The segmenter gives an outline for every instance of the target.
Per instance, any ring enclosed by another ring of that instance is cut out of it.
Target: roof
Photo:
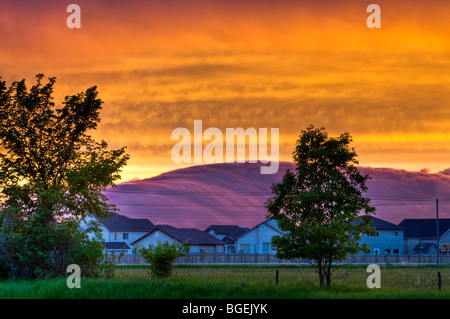
[[[370,222],[370,227],[373,227],[378,230],[404,230],[404,228],[400,226],[381,219],[371,216],[369,216],[372,220],[371,224]]]
[[[437,229],[436,224],[436,219],[405,219],[398,225],[404,228],[404,238],[436,238]],[[442,237],[445,232],[449,230],[450,226],[450,218],[443,219],[439,218],[439,237]]]
[[[154,224],[147,219],[142,219],[130,218],[126,216],[115,213],[109,213],[113,217],[109,219],[104,219],[96,217],[109,231],[124,232],[150,232],[156,228]]]
[[[132,249],[124,242],[104,242],[103,245],[104,245],[106,249],[119,249],[117,250],[126,249]]]
[[[246,230],[236,225],[211,225],[204,231],[207,232],[213,230],[215,234],[223,234],[227,235],[231,238],[235,238],[245,232]]]
[[[412,250],[419,253],[420,252],[429,252],[430,248],[435,247],[437,246],[433,243],[420,243],[416,245],[416,247]]]
[[[378,218],[371,216],[367,216],[371,219],[370,226],[370,227],[374,227],[377,230],[404,230],[404,228],[400,226]],[[354,223],[357,224],[361,222],[361,219],[358,218]]]
[[[139,241],[156,231],[159,230],[179,241],[182,242],[188,241],[188,245],[224,245],[225,243],[224,241],[220,240],[213,236],[205,232],[198,229],[192,228],[178,228],[168,225],[157,225],[154,230],[153,230],[144,236],[133,242],[132,245]]]

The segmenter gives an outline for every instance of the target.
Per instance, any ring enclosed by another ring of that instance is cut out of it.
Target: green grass
[[[116,269],[115,279],[81,279],[81,289],[68,289],[65,278],[60,279],[25,281],[0,280],[0,298],[67,299],[77,298],[90,299],[127,299],[174,299],[224,299],[264,299],[347,298],[418,298],[423,299],[450,298],[450,268],[447,266],[440,269],[442,280],[442,292],[437,290],[437,270],[431,266],[410,267],[404,266],[381,266],[381,289],[369,289],[366,285],[367,274],[365,266],[357,266],[345,267],[336,271],[336,277],[333,281],[331,289],[321,289],[318,284],[318,277],[313,267],[285,266],[280,265],[272,266],[198,266],[176,265],[172,277],[167,279],[153,279],[145,266],[123,266]],[[279,269],[279,284],[275,283],[275,270]]]

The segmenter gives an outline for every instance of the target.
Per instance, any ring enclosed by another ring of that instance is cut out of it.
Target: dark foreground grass
[[[366,281],[369,274],[364,267],[347,267],[337,270],[331,289],[321,289],[318,284],[318,276],[312,267],[274,266],[216,266],[175,266],[172,278],[165,279],[153,279],[145,267],[118,267],[114,279],[81,279],[81,288],[68,289],[65,278],[59,279],[27,281],[16,281],[8,280],[0,282],[0,298],[29,299],[81,299],[222,299],[280,299],[357,298],[418,298],[423,299],[450,298],[450,268],[441,268],[442,289],[439,293],[437,286],[437,270],[432,267],[381,267],[381,289],[367,289]],[[275,282],[275,271],[279,269],[279,284]]]

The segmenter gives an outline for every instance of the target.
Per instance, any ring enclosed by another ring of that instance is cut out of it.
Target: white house
[[[104,240],[104,245],[107,250],[121,251],[123,249],[126,254],[131,254],[131,243],[147,234],[156,228],[154,224],[147,219],[139,219],[131,218],[111,212],[112,218],[108,219],[103,219],[91,214],[81,221],[81,226],[85,225],[92,220],[99,222],[102,233],[102,236]],[[94,234],[90,235],[94,237]]]
[[[236,241],[236,248],[237,252],[249,253],[254,254],[267,254],[276,255],[276,247],[271,245],[271,240],[273,236],[278,235],[283,235],[283,232],[280,230],[276,221],[272,219],[268,219],[258,224],[252,228],[241,235],[237,236]]]
[[[213,236],[225,242],[225,246],[224,253],[236,253],[236,238],[248,230],[248,228],[242,228],[236,225],[211,225],[206,229],[204,231]]]
[[[403,228],[394,224],[388,222],[371,216],[372,221],[370,226],[376,229],[375,234],[370,236],[364,235],[361,238],[361,242],[369,244],[370,253],[375,254],[403,254]],[[283,235],[283,233],[278,226],[276,221],[272,219],[269,219],[257,225],[248,231],[240,235],[236,239],[236,246],[237,252],[256,254],[270,254],[275,255],[277,248],[271,245],[271,240],[274,235]]]
[[[223,253],[224,251],[225,242],[203,231],[193,228],[178,228],[168,225],[157,225],[153,230],[131,243],[132,246],[135,247],[140,245],[147,246],[151,244],[155,244],[159,241],[167,241],[169,244],[175,241],[181,243],[187,241],[190,247],[190,253]]]
[[[366,253],[380,255],[400,255],[404,254],[404,228],[400,226],[372,216],[370,216],[371,220],[370,227],[375,228],[375,232],[369,235],[365,234],[361,236],[361,243],[368,244],[369,248],[369,252],[359,252],[362,253]]]

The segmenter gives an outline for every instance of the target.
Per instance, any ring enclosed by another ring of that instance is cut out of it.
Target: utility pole
[[[440,242],[439,233],[439,212],[438,199],[436,199],[436,228],[437,246],[437,267],[439,270],[439,240]]]
[[[438,199],[436,199],[436,228],[437,246],[437,250],[436,254],[437,258],[437,262],[436,264],[438,271],[438,288],[440,292],[441,290],[441,275],[439,269],[439,265],[440,251],[439,247],[440,243],[439,224],[439,212]]]

